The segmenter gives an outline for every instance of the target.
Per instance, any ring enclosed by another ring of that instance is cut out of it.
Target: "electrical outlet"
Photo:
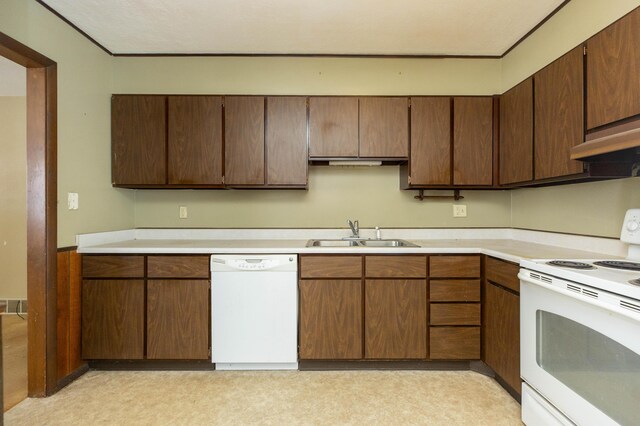
[[[187,219],[188,217],[188,211],[186,206],[180,206],[179,209],[179,218],[182,219]]]
[[[78,193],[70,193],[72,192],[68,193],[68,209],[71,210],[78,210],[79,206],[79,197]]]
[[[453,205],[453,217],[466,217],[467,215],[466,205]]]

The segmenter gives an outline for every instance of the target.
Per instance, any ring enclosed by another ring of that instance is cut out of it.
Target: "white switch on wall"
[[[466,205],[455,205],[454,203],[453,208],[453,217],[466,217],[467,215]]]
[[[186,206],[180,206],[179,209],[179,218],[182,219],[187,219],[188,217],[188,211]]]
[[[79,206],[79,198],[78,193],[68,193],[68,209],[71,210],[78,210]]]

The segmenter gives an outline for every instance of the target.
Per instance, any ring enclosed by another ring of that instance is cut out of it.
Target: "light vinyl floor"
[[[5,413],[5,425],[287,425],[520,425],[520,406],[492,379],[470,371],[342,371],[320,372],[281,371],[273,372],[229,372],[215,371],[193,372],[136,372],[90,371],[52,397],[43,399],[27,399]]]
[[[14,406],[26,398],[28,390],[27,371],[27,316],[24,314],[22,319],[16,315],[1,315],[2,327],[2,345],[3,395],[4,409],[5,411]]]

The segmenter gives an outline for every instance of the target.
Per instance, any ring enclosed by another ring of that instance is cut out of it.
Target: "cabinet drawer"
[[[148,277],[155,278],[163,278],[167,277],[178,278],[209,278],[209,256],[148,256],[147,262]]]
[[[480,278],[480,256],[430,256],[430,266],[429,273],[430,277],[440,277],[445,278],[449,277],[456,278]]]
[[[430,325],[480,325],[480,304],[470,303],[472,304],[448,304],[430,304]]]
[[[430,280],[430,300],[437,302],[479,302],[481,297],[480,284],[480,280]]]
[[[99,256],[84,255],[82,258],[82,271],[83,277],[100,278],[140,278],[144,276],[144,256],[135,255],[131,256],[107,256],[97,255]]]
[[[377,278],[384,278],[388,277],[399,278],[422,278],[426,277],[426,256],[365,256],[365,273],[366,277]]]
[[[301,278],[358,278],[362,277],[362,256],[300,256],[300,274]]]
[[[430,359],[457,359],[474,360],[480,358],[480,327],[430,327]]]
[[[519,292],[520,283],[518,278],[519,266],[514,264],[499,260],[491,257],[486,257],[485,274],[486,279],[500,285],[515,291]]]

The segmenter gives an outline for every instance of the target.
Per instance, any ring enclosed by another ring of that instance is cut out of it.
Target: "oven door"
[[[600,301],[614,295],[601,291],[597,299],[543,282],[532,279],[527,270],[521,270],[521,372],[523,380],[573,422],[582,425],[637,424],[640,411],[640,314]],[[554,278],[554,282],[563,282]]]

